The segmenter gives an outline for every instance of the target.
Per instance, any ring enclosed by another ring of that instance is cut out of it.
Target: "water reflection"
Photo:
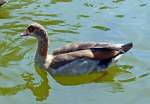
[[[0,42],[0,57],[1,55],[0,60],[0,66],[3,67],[7,67],[11,65],[12,65],[12,63],[20,61],[24,58],[26,52],[27,53],[30,49],[31,51],[31,48],[27,48],[22,50],[23,49],[19,46],[18,45],[14,46],[14,44],[11,44],[16,42],[2,42],[4,41]]]
[[[64,23],[64,21],[60,20],[36,20],[34,21],[43,25],[43,26],[54,25],[58,25]]]
[[[130,69],[132,69],[132,66],[128,65],[120,65],[118,66],[114,65],[107,70],[109,71],[98,73],[92,73],[88,75],[72,76],[53,76],[54,79],[60,84],[64,86],[74,86],[83,84],[94,83],[107,83],[111,84],[112,89],[114,89],[110,92],[118,92],[123,91],[123,87],[122,82],[129,82],[137,80],[134,74],[130,72]],[[35,96],[37,101],[41,101],[46,100],[50,93],[51,86],[50,88],[49,83],[47,76],[48,76],[48,73],[43,70],[42,69],[35,65],[35,70],[38,75],[39,76],[40,76],[40,79],[38,82],[35,82],[36,79],[39,79],[39,78],[35,77],[36,76],[29,72],[25,72],[21,74],[22,79],[25,81],[25,84],[21,84],[11,87],[0,87],[0,95],[5,96],[11,96],[16,94],[21,91],[26,90],[30,90],[34,96]],[[148,75],[149,75],[149,73],[141,76],[142,78]]]
[[[50,91],[50,87],[48,81],[47,74],[48,73],[44,71],[39,68],[40,67],[35,66],[35,69],[38,75],[40,76],[41,80],[37,83],[34,82],[35,78],[33,74],[28,72],[22,73],[21,76],[25,82],[25,84],[20,84],[13,87],[0,87],[0,95],[5,96],[11,96],[16,94],[21,91],[26,90],[28,90],[29,89],[36,98],[37,101],[42,101],[46,99],[49,95]]]
[[[70,30],[66,30],[54,29],[50,29],[54,32],[59,33],[65,33],[76,34],[80,34],[78,32]]]
[[[87,7],[94,7],[94,5],[90,3],[87,2],[83,4]]]
[[[18,85],[13,87],[7,87],[9,88],[5,87],[0,87],[0,95],[5,96],[9,96],[14,95],[19,92],[27,88],[26,87],[23,83],[22,85]]]
[[[107,9],[111,8],[105,5],[102,5],[99,9],[103,10]]]
[[[111,2],[115,3],[119,3],[124,1],[126,0],[114,0]]]
[[[51,3],[55,3],[62,2],[71,2],[73,0],[51,0]]]
[[[149,76],[150,75],[149,71],[148,73],[145,73],[139,76],[139,78],[143,78]]]
[[[145,2],[144,4],[140,4],[141,7],[143,7],[147,5]]]
[[[105,31],[107,31],[112,30],[110,28],[103,26],[97,25],[99,26],[93,26],[93,28]]]
[[[26,81],[26,88],[30,89],[33,94],[36,98],[37,101],[42,101],[46,99],[49,95],[50,91],[49,93],[50,90],[50,87],[48,82],[47,73],[48,72],[46,72],[38,67],[39,66],[35,66],[36,71],[39,76],[40,76],[42,80],[41,79],[40,83],[34,83],[34,78],[32,74],[30,73],[25,73],[21,74],[22,78]]]
[[[118,82],[128,82],[136,80],[136,78],[133,73],[130,72],[129,69],[132,69],[132,66],[128,65],[123,65],[117,66],[115,65],[111,67],[108,69],[109,70],[104,72],[98,73],[92,73],[87,75],[86,73],[86,75],[74,76],[53,76],[53,77],[56,81],[62,85],[72,86],[77,85],[88,83],[116,83],[116,81],[118,85]],[[124,76],[128,75],[128,77],[126,77]]]
[[[79,15],[77,15],[77,19],[84,18],[89,18],[90,16],[89,15],[81,14]]]
[[[30,96],[34,96],[38,101],[46,100],[50,93],[51,100],[46,102],[48,103],[55,98],[60,101],[63,97],[67,98],[70,94],[59,94],[60,90],[54,91],[51,96],[51,90],[48,84],[47,74],[41,74],[43,70],[39,70],[35,69],[37,71],[31,70],[34,72],[29,71],[22,73],[22,70],[31,69],[32,63],[36,40],[30,39],[15,40],[20,32],[22,32],[26,26],[24,26],[32,22],[38,22],[49,28],[48,29],[48,33],[53,34],[52,39],[53,44],[50,46],[51,50],[50,51],[62,44],[74,42],[85,41],[106,41],[118,43],[121,42],[134,41],[135,47],[133,48],[135,56],[124,56],[127,57],[120,62],[122,63],[126,62],[135,66],[133,70],[129,71],[132,67],[128,65],[112,66],[108,72],[104,72],[99,74],[93,73],[90,75],[86,75],[75,77],[55,77],[53,78],[64,87],[58,85],[53,84],[52,88],[58,88],[63,89],[62,93],[67,88],[73,98],[77,95],[83,99],[84,99],[85,103],[90,99],[96,104],[100,101],[105,102],[108,98],[111,93],[105,93],[102,99],[99,99],[100,93],[96,94],[92,89],[93,94],[91,99],[91,93],[85,97],[87,98],[82,98],[84,94],[82,88],[83,83],[89,87],[93,87],[96,91],[101,90],[114,92],[123,91],[127,88],[130,91],[126,91],[129,96],[124,95],[126,93],[116,94],[112,95],[117,98],[118,97],[123,99],[126,96],[128,100],[128,98],[142,92],[146,94],[147,90],[141,90],[141,86],[146,83],[149,82],[149,66],[147,69],[148,63],[148,51],[149,44],[144,44],[141,40],[149,42],[148,40],[149,26],[145,21],[148,19],[148,15],[147,15],[149,8],[148,0],[143,1],[141,0],[132,0],[134,1],[126,0],[90,0],[86,1],[72,0],[8,0],[9,2],[5,5],[0,8],[0,70],[1,68],[0,77],[1,77],[0,94],[2,96],[12,96],[16,94],[24,94],[30,98]],[[21,79],[14,81],[13,86],[8,86],[12,81],[11,77],[16,78],[17,73],[21,74]],[[80,93],[72,94],[77,89]],[[71,91],[72,86],[76,86],[77,87]],[[112,99],[111,103],[115,104],[116,102]],[[2,103],[8,103],[4,99]],[[3,81],[3,78],[6,79],[7,82]],[[26,93],[26,91],[29,91],[33,93]],[[31,99],[32,103],[36,99]],[[61,103],[66,103],[63,99]],[[8,76],[12,76],[8,78],[3,77]],[[19,97],[20,100],[25,98]],[[21,84],[17,83],[21,80]],[[134,81],[136,83],[128,83]],[[145,94],[144,98],[148,98]],[[128,5],[133,4],[133,7]],[[30,62],[31,64],[24,64]],[[10,99],[15,100],[14,97]],[[12,70],[15,73],[11,73]],[[8,83],[5,85],[2,83]],[[146,53],[143,55],[142,53]],[[94,83],[94,85],[90,83]]]
[[[115,17],[122,18],[125,16],[120,14],[119,15],[115,15]]]
[[[1,8],[0,6],[0,19],[6,19],[10,17],[10,13],[8,9],[5,8]]]
[[[20,49],[19,47],[14,47],[14,49],[9,49],[9,46],[7,50],[7,51],[4,49],[2,50],[3,47],[0,47],[0,52],[1,52],[0,56],[1,54],[0,61],[0,66],[3,67],[7,67],[11,65],[11,62],[20,61],[24,56],[25,52],[23,53],[19,53]]]

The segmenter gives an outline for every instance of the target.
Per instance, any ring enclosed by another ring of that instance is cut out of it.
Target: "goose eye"
[[[30,33],[34,31],[36,29],[32,26],[29,26],[28,29]]]

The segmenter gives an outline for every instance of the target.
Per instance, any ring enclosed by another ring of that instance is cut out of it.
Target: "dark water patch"
[[[117,76],[116,79],[120,81],[121,82],[127,82],[136,81],[137,78],[136,77],[134,74],[128,71],[129,72],[123,73],[119,73],[121,74]]]
[[[115,17],[122,18],[124,17],[124,15],[118,14],[119,15],[115,15]]]
[[[72,43],[72,41],[70,40],[65,40],[58,37],[53,37],[55,38],[51,39],[52,42],[56,42],[67,43]]]
[[[1,29],[16,30],[18,28],[24,27],[24,24],[18,24],[17,20],[16,22],[14,21],[15,22],[7,23],[6,23],[2,26],[0,26]]]
[[[15,41],[10,41],[6,43],[7,42],[0,43],[0,45],[2,44],[4,45],[0,47],[0,57],[1,55],[0,60],[0,66],[3,67],[7,67],[13,65],[14,62],[18,62],[22,60],[27,52],[28,52],[33,48],[22,48],[22,43],[19,42],[19,40],[20,38],[17,39],[17,37]]]
[[[81,14],[77,16],[77,19],[84,18],[89,18],[90,16],[82,14]]]
[[[10,15],[10,11],[9,10],[4,8],[0,8],[0,19],[6,19],[12,17]]]
[[[39,13],[35,13],[32,15],[39,16],[45,16],[54,17],[58,17],[60,15],[56,14],[45,14]]]
[[[103,10],[111,8],[109,7],[104,5],[99,8],[99,9]]]
[[[64,2],[72,2],[72,0],[51,0],[51,3],[55,3]]]
[[[25,53],[19,53],[19,52],[21,48],[17,47],[15,48],[10,50],[6,50],[8,51],[6,52],[1,53],[0,62],[0,66],[3,67],[7,67],[13,65],[10,63],[14,62],[19,61],[23,59]]]
[[[101,25],[97,26],[93,26],[93,28],[100,30],[107,31],[112,30],[110,28],[103,26],[99,26]]]
[[[26,89],[25,85],[21,84],[23,85],[19,85],[12,87],[0,87],[0,96],[10,96],[15,95],[19,92]]]
[[[22,14],[23,16],[23,14],[35,16],[43,16],[54,17],[58,17],[60,15],[58,14],[49,13],[37,12],[32,12],[26,11],[28,12],[18,12],[18,14]]]
[[[69,30],[77,30],[81,28],[83,26],[79,23],[75,23],[77,24],[70,25]]]
[[[150,74],[150,73],[146,73],[141,75],[140,74],[139,78],[143,78],[149,76]]]
[[[90,3],[87,2],[83,4],[87,7],[94,7],[94,5]]]
[[[24,21],[31,20],[31,17],[28,16],[24,16],[19,18],[22,20],[26,20]]]
[[[73,34],[78,34],[80,33],[70,30],[64,30],[54,29],[50,29],[54,32],[62,33],[66,33],[70,34],[68,33]]]
[[[8,42],[4,41],[0,41],[0,55],[2,55],[2,52],[6,50],[6,47],[8,47],[7,44],[8,46]]]
[[[124,1],[126,0],[114,0],[111,2],[115,3],[119,3]]]
[[[20,44],[20,46],[29,46],[33,44],[34,43],[36,43],[36,40],[34,39],[24,39],[26,40],[22,40]],[[22,36],[21,38],[23,38]]]
[[[133,66],[127,65],[120,65],[119,67],[119,65],[117,66],[123,70],[128,70],[133,68]]]
[[[35,70],[38,75],[38,77],[35,77],[35,75],[29,72],[25,72],[20,75],[22,79],[24,82],[24,84],[18,84],[15,86],[10,87],[6,86],[4,87],[0,87],[0,96],[11,96],[16,95],[16,94],[25,90],[27,90],[31,91],[33,96],[35,97],[37,101],[41,101],[41,102],[45,100],[46,100],[50,93],[50,87],[48,81],[47,74],[48,73],[43,70],[36,67],[35,66]],[[38,83],[33,82],[37,79],[35,78],[40,78],[42,79],[37,82]],[[9,80],[11,80],[10,78]]]
[[[140,7],[143,7],[147,5],[145,2],[144,4],[140,4]]]
[[[39,23],[45,26],[50,25],[57,25],[65,23],[65,21],[59,20],[34,20],[34,21]]]
[[[11,4],[7,6],[7,9],[12,9],[13,10],[20,9],[29,5],[29,2],[11,2],[13,1],[9,2]]]

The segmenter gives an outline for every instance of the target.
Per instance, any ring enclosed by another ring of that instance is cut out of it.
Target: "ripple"
[[[150,25],[148,24],[149,18],[148,14],[149,12],[149,0],[94,0],[46,0],[8,0],[10,1],[0,8],[0,75],[1,79],[0,94],[3,103],[13,103],[12,100],[13,100],[19,103],[32,103],[36,101],[40,101],[44,103],[67,103],[68,101],[63,99],[70,96],[75,97],[79,94],[78,100],[87,103],[91,99],[96,99],[89,102],[96,104],[101,101],[107,104],[107,96],[110,94],[117,98],[118,97],[122,98],[126,97],[127,99],[135,95],[140,95],[141,91],[146,94],[145,86],[150,86],[149,81],[149,34],[149,29]],[[53,78],[56,80],[46,78],[48,75],[43,72],[37,71],[34,67],[34,56],[36,40],[35,39],[19,38],[19,34],[23,31],[27,25],[34,21],[40,23],[49,29],[48,33],[50,33],[49,37],[52,41],[50,53],[53,49],[68,43],[83,41],[93,41],[97,42],[104,41],[113,42],[117,43],[123,41],[123,42],[134,41],[133,54],[127,53],[119,62],[119,64],[126,64],[113,66],[105,73],[94,73],[77,77],[61,77]],[[78,103],[73,99],[69,99],[73,104]],[[109,101],[115,104],[118,102],[113,99]],[[118,94],[113,94],[112,89],[116,92],[122,92]],[[86,97],[84,98],[85,92],[88,92]],[[149,98],[146,95],[142,98]],[[52,80],[52,86],[49,84]],[[99,37],[100,33],[104,34]],[[127,92],[129,96],[125,96]],[[122,102],[126,102],[125,98]],[[141,43],[139,45],[139,39]],[[66,93],[67,90],[70,93]],[[135,90],[135,93],[131,92]],[[7,100],[11,98],[11,101]],[[21,102],[23,101],[29,101],[27,102]],[[78,35],[71,35],[76,34]]]
[[[119,3],[124,1],[126,0],[114,0],[111,2],[115,3]]]
[[[64,2],[72,2],[72,0],[51,0],[51,3],[55,3]]]
[[[21,76],[22,78],[25,82],[25,84],[19,84],[15,86],[10,87],[4,86],[6,87],[0,87],[0,96],[10,96],[15,95],[20,92],[26,90],[30,90],[35,97],[37,101],[42,101],[46,100],[48,96],[50,91],[50,87],[48,83],[47,74],[44,70],[40,69],[36,66],[35,65],[35,70],[38,75],[41,79],[38,83],[33,82],[35,81],[35,77],[32,73],[26,72],[22,73]]]
[[[83,18],[89,18],[90,16],[82,14],[81,14],[77,16],[78,19]]]
[[[110,7],[103,5],[105,6],[101,6],[99,9],[103,10],[107,9],[111,8]]]
[[[119,15],[115,15],[115,17],[122,18],[124,17],[124,15],[118,14]]]
[[[4,8],[0,8],[0,19],[5,19],[10,18],[10,14],[9,10]]]
[[[79,33],[74,31],[68,30],[64,30],[54,29],[50,29],[54,32],[63,33],[68,33],[75,34],[79,34]]]
[[[83,4],[87,7],[94,7],[94,5],[90,3],[87,2]]]
[[[46,26],[49,25],[57,25],[65,23],[65,21],[59,20],[33,20],[35,21]]]
[[[0,96],[9,96],[17,94],[17,92],[21,91],[25,89],[26,89],[25,85],[16,85],[18,86],[10,87],[0,87]]]
[[[141,7],[143,7],[147,5],[145,2],[144,4],[140,4]]]
[[[14,62],[22,60],[24,56],[25,52],[23,53],[19,53],[20,49],[19,47],[14,47],[14,49],[9,49],[8,51],[8,48],[6,52],[6,50],[1,53],[0,62],[0,66],[3,67],[7,67],[12,65],[12,62]]]
[[[145,73],[141,75],[140,74],[139,78],[143,78],[149,76],[150,74],[150,73]]]
[[[100,30],[107,31],[112,30],[110,28],[103,26],[97,25],[99,26],[93,26],[93,28]]]

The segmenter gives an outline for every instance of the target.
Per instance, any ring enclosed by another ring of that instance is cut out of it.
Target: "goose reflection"
[[[10,18],[10,11],[6,8],[0,8],[0,19],[5,19]]]
[[[102,83],[107,85],[107,83],[109,88],[111,87],[111,89],[110,89],[105,90],[113,93],[117,92],[121,92],[125,90],[124,89],[123,82],[129,82],[134,81],[136,80],[136,76],[129,70],[133,68],[133,67],[129,65],[114,65],[112,66],[107,70],[103,72],[97,73],[93,73],[85,75],[75,76],[53,76],[54,79],[60,84],[64,86],[75,86],[84,84],[95,83]]]
[[[32,73],[26,72],[21,74],[21,76],[25,82],[25,84],[20,84],[13,87],[0,87],[0,96],[11,96],[17,94],[19,92],[20,92],[24,90],[30,90],[34,96],[35,96],[37,101],[41,101],[46,100],[49,95],[50,91],[50,87],[49,85],[47,76],[47,72],[46,72],[42,70],[37,66],[35,66],[35,69],[37,73],[41,78],[41,80],[37,83],[33,82],[35,81],[35,78]]]
[[[132,66],[128,65],[114,65],[112,66],[106,71],[99,73],[93,73],[85,75],[75,76],[53,76],[54,79],[60,84],[66,86],[72,86],[84,84],[91,83],[111,83],[116,89],[117,85],[120,90],[121,85],[118,83],[124,82],[128,82],[137,80],[136,79],[136,78],[132,72],[130,72],[130,69],[132,69]]]
[[[84,84],[95,83],[105,83],[105,84],[109,83],[109,86],[110,84],[112,88],[112,92],[118,92],[123,91],[123,87],[122,82],[129,82],[134,81],[136,80],[136,76],[129,70],[133,68],[133,67],[129,65],[112,65],[109,70],[99,73],[92,73],[87,75],[73,76],[53,76],[54,79],[60,84],[64,86],[75,86]],[[36,81],[37,77],[35,77],[32,73],[28,72],[25,72],[21,74],[21,76],[25,82],[25,84],[20,84],[13,87],[0,87],[0,95],[3,96],[11,96],[16,94],[19,92],[26,90],[30,90],[35,97],[37,101],[42,101],[46,100],[50,93],[51,89],[50,85],[49,84],[48,78],[47,78],[49,74],[48,73],[37,66],[35,64],[35,70],[38,75],[39,77],[40,75],[40,78],[37,83]],[[150,74],[143,74],[145,75],[141,75],[142,77],[142,78]]]
[[[24,73],[21,75],[22,77],[26,82],[26,89],[27,87],[30,91],[31,89],[31,91],[36,98],[37,101],[42,101],[46,99],[49,95],[50,87],[48,82],[47,73],[48,72],[46,72],[41,69],[39,69],[41,68],[35,65],[35,68],[38,75],[40,75],[41,79],[40,83],[34,83],[34,78],[32,74],[30,73]]]

